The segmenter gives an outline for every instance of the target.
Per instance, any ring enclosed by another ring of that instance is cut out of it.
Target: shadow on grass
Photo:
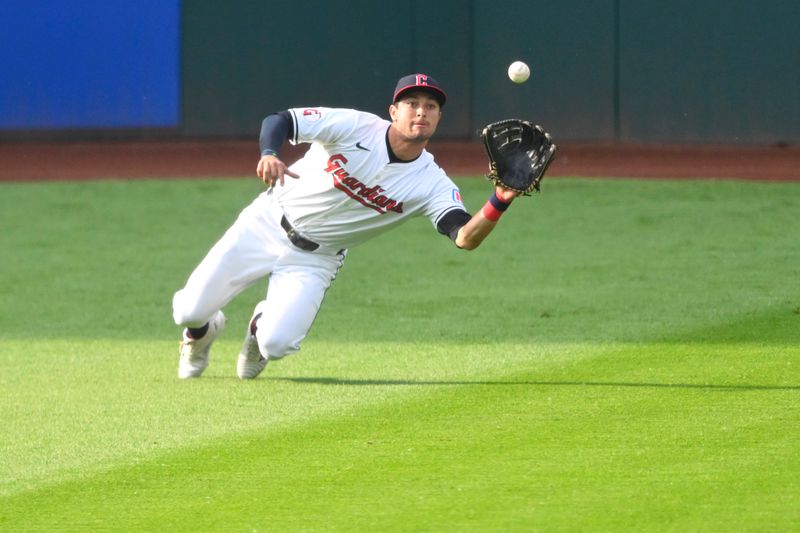
[[[576,386],[601,387],[668,388],[703,389],[725,391],[752,391],[765,390],[769,391],[780,390],[793,391],[800,390],[800,385],[795,386],[734,384],[728,385],[707,384],[667,383],[594,382],[568,381],[483,381],[479,380],[471,381],[398,380],[362,379],[346,379],[331,377],[272,377],[268,380],[279,381],[286,381],[307,384],[350,386],[459,386],[476,385],[487,386],[491,385],[524,386]]]

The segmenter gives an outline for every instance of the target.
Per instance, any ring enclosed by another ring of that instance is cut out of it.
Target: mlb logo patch
[[[459,203],[463,203],[461,195],[459,190],[457,189],[453,189],[452,194],[453,200]]]
[[[321,113],[318,109],[314,108],[308,108],[303,111],[303,116],[304,120],[311,122],[315,122],[321,118]]]

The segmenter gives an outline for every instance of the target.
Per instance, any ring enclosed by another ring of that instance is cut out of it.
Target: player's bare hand
[[[521,194],[519,193],[501,186],[497,186],[495,191],[497,198],[506,203],[509,203]]]
[[[268,186],[273,187],[278,183],[283,187],[285,175],[296,179],[300,179],[299,175],[292,171],[277,157],[273,155],[264,155],[259,161],[257,168],[257,175]]]

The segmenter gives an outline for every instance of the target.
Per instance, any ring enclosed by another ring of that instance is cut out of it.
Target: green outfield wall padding
[[[535,120],[564,140],[647,142],[800,143],[800,1],[775,0],[757,5],[747,1],[675,0],[668,2],[620,0],[507,1],[479,0],[427,2],[408,0],[387,4],[365,0],[316,2],[188,0],[182,3],[182,134],[191,137],[256,137],[262,117],[272,111],[307,105],[355,107],[386,116],[393,86],[400,75],[420,71],[435,76],[450,95],[439,135],[445,138],[475,138],[482,124],[512,116]],[[529,62],[533,73],[529,82],[518,86],[506,79],[506,66],[516,58]]]

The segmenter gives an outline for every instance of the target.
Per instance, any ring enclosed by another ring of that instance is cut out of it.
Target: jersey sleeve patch
[[[319,108],[307,108],[302,111],[302,120],[309,122],[316,122],[322,118],[322,114]]]

